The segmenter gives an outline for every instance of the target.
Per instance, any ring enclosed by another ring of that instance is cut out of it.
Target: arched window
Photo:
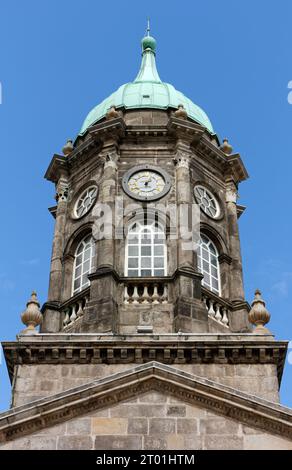
[[[205,235],[201,235],[200,244],[198,248],[198,267],[201,272],[204,276],[202,283],[203,286],[212,291],[218,295],[220,295],[220,271],[218,257],[218,252],[215,246],[211,240],[207,237]]]
[[[95,247],[93,239],[91,234],[84,237],[78,245],[75,253],[74,270],[73,280],[72,295],[76,294],[84,289],[89,286],[88,274],[92,271],[94,264],[95,251]]]
[[[155,221],[145,224],[141,221],[137,221],[129,228],[127,240],[126,252],[125,275],[131,277],[165,276],[167,272],[165,233],[164,229]]]

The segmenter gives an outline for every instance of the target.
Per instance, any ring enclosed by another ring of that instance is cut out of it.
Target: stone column
[[[196,253],[192,248],[192,239],[189,240],[190,244],[190,249],[186,249],[186,240],[181,238],[180,227],[178,226],[177,255],[178,263],[177,267],[175,284],[176,298],[174,313],[174,330],[185,332],[204,332],[208,331],[207,316],[206,309],[201,299],[201,280],[203,276],[197,272],[197,260]],[[176,149],[176,155],[175,159],[176,169],[177,214],[179,223],[180,214],[188,207],[189,230],[191,230],[192,224],[192,205],[194,202],[192,192],[192,186],[190,168],[191,155],[190,142],[178,138]]]
[[[90,299],[85,310],[83,325],[83,330],[90,332],[116,332],[117,324],[117,302],[116,298],[117,286],[117,276],[115,268],[115,235],[113,222],[113,218],[108,222],[111,226],[112,235],[111,238],[96,239],[96,271],[89,276],[91,282]],[[115,199],[117,192],[117,163],[119,158],[117,144],[111,141],[105,144],[103,149],[102,155],[105,159],[103,176],[99,189],[99,202],[108,206],[111,210],[112,218],[114,217],[115,203]],[[95,237],[95,227],[93,227],[93,237]]]
[[[231,316],[231,322],[230,326],[233,331],[248,331],[249,329],[247,317],[247,305],[244,298],[242,263],[239,233],[237,211],[237,197],[238,197],[236,185],[232,179],[228,179],[226,183],[226,199],[227,215],[229,239],[229,253],[232,260],[230,266],[230,299],[234,306],[234,311]]]
[[[68,181],[67,177],[64,173],[60,177],[56,187],[56,192],[57,208],[53,242],[51,260],[48,300],[45,305],[44,318],[41,330],[44,332],[56,332],[60,330],[60,314],[58,309],[62,298],[62,290],[63,270],[62,261],[64,245],[64,239],[66,220],[67,203],[68,193]]]

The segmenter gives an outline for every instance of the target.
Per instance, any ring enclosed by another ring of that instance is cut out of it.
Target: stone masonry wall
[[[94,379],[104,377],[136,366],[136,363],[126,364],[62,364],[22,365],[18,366],[17,375],[13,392],[13,407],[18,406],[28,402],[66,390],[87,383]],[[271,401],[279,402],[278,383],[276,371],[276,366],[272,364],[256,364],[252,365],[244,364],[176,364],[175,367],[201,377],[210,379],[214,381]]]
[[[0,446],[0,450],[19,449],[56,449],[60,450],[69,449],[94,449],[98,450],[107,449],[152,449],[186,449],[190,450],[211,449],[292,449],[292,442],[245,425],[198,407],[181,402],[169,396],[156,392],[149,392],[135,399],[126,401],[108,409],[102,410],[35,433],[29,436],[20,438]]]

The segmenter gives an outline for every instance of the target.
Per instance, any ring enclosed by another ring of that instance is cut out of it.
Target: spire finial
[[[150,36],[150,19],[148,16],[147,21],[147,27],[146,32],[147,36]]]

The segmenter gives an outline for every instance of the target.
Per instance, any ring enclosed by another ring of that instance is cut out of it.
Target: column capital
[[[230,180],[226,182],[226,192],[225,197],[226,203],[230,203],[228,202],[234,203],[236,204],[238,197],[238,193],[237,188],[235,184],[232,180]]]
[[[57,185],[56,190],[56,194],[55,198],[58,204],[61,201],[66,202],[68,198],[69,190],[68,184],[67,180],[60,179]]]

